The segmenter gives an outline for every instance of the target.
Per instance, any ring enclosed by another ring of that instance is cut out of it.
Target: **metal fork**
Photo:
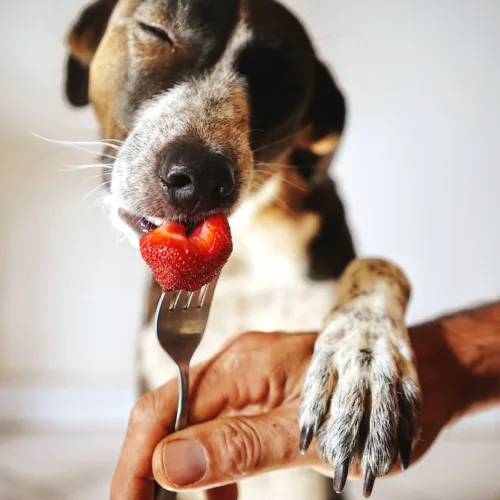
[[[155,320],[157,337],[162,348],[170,357],[176,365],[179,387],[178,405],[174,428],[174,432],[184,428],[188,425],[189,402],[189,366],[192,358],[202,338],[205,331],[218,278],[218,276],[208,284],[195,292],[188,292],[184,290],[163,293],[160,298],[157,307]],[[154,500],[160,500],[175,499],[176,493],[162,489],[158,484]]]

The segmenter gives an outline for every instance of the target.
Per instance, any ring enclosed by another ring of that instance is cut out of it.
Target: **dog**
[[[137,246],[141,234],[171,219],[192,225],[219,211],[230,217],[235,249],[221,276],[207,330],[194,362],[204,360],[215,353],[230,335],[249,330],[272,331],[320,331],[306,378],[298,417],[301,450],[306,451],[315,436],[319,455],[334,471],[333,489],[341,493],[350,469],[364,474],[364,495],[370,495],[375,479],[385,475],[399,462],[407,468],[419,430],[420,388],[404,317],[410,294],[410,285],[402,270],[386,259],[357,257],[342,201],[328,171],[345,127],[347,109],[345,99],[328,67],[320,60],[302,23],[286,8],[275,0],[98,0],[86,7],[69,30],[66,69],[66,94],[69,102],[76,107],[92,105],[106,143],[102,154],[103,162],[113,166],[102,171],[110,187],[105,199],[114,224]],[[275,472],[240,483],[240,499],[266,498],[324,500],[333,496],[332,482],[310,470]],[[143,330],[138,341],[137,372],[142,391],[153,390],[175,374],[154,336],[153,315],[161,290],[152,278]],[[199,498],[198,494],[184,495],[180,498]]]

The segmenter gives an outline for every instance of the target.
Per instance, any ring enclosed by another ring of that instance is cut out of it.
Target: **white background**
[[[404,267],[415,287],[408,318],[413,323],[436,314],[500,296],[500,172],[498,154],[500,123],[500,2],[493,0],[396,0],[390,1],[288,0],[312,30],[318,48],[334,70],[348,98],[349,112],[347,132],[333,170],[340,183],[360,252],[389,257]],[[144,267],[134,250],[116,239],[94,193],[85,201],[81,200],[97,183],[98,169],[76,172],[59,172],[60,167],[96,162],[94,156],[33,138],[32,132],[57,140],[81,140],[97,138],[97,130],[91,112],[70,110],[62,101],[63,39],[65,29],[82,4],[81,0],[21,0],[0,2],[0,152],[0,403],[0,417],[39,416],[62,421],[101,422],[123,421],[130,405],[135,336],[140,323]]]

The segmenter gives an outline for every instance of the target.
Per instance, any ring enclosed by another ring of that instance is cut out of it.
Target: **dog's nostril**
[[[232,179],[229,181],[225,182],[218,186],[214,188],[214,194],[222,197],[226,197],[230,196],[234,189],[234,182]]]
[[[169,187],[177,189],[181,189],[186,187],[193,183],[192,179],[188,175],[181,173],[170,173],[165,180],[165,182]]]

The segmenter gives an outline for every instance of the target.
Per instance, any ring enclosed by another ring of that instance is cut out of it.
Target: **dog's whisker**
[[[124,125],[118,117],[115,117],[116,121],[122,129],[126,131],[128,135],[130,133],[129,131]],[[121,141],[122,143],[124,142],[122,141]]]
[[[113,164],[89,164],[87,165],[67,165],[59,169],[58,170],[58,171],[63,172],[68,172],[84,170],[89,169],[99,168],[107,170],[107,169],[111,170],[115,169]]]
[[[260,147],[252,151],[254,153],[259,152],[276,144],[280,142],[288,140],[294,137],[300,133],[301,132],[296,132],[292,134],[276,140],[270,143]],[[251,134],[253,132],[266,132],[266,130],[264,129],[259,129],[255,128],[257,129],[252,129],[248,131],[248,134]],[[251,141],[248,141],[246,145],[251,147]]]
[[[100,178],[102,178],[103,174],[102,173],[100,174],[94,175],[87,178],[82,181],[83,183],[88,182],[95,179]]]
[[[76,150],[95,155],[102,158],[106,158],[108,159],[115,160],[118,158],[114,156],[106,153],[103,153],[95,151],[75,145],[67,145],[70,147]]]
[[[71,147],[72,149],[94,155],[97,157],[105,158],[113,160],[117,160],[117,157],[114,156],[109,154],[96,151],[86,148],[73,144],[62,144],[65,146]]]
[[[275,202],[276,204],[286,212],[293,216],[295,212],[284,200],[280,198],[279,194],[275,194],[277,195],[271,195],[270,197],[271,201]],[[258,183],[253,180],[252,179],[251,186],[257,190],[261,189],[268,181],[267,179],[263,179],[260,183]]]
[[[273,163],[261,162],[257,162],[256,161],[255,166],[262,166],[275,167],[292,169],[296,169],[298,168],[294,165],[287,164]],[[311,169],[315,168],[315,165],[301,165],[301,168],[306,168]]]
[[[123,234],[117,232],[115,240],[115,245],[120,245],[125,242],[127,241],[127,236]]]
[[[255,153],[260,152],[278,144],[278,143],[286,141],[295,138],[300,132],[301,131],[297,131],[297,132],[276,140],[258,148],[252,151]]]
[[[101,140],[103,141],[97,141],[96,140],[95,145],[104,146],[106,146],[116,150],[119,151],[121,150],[121,145],[124,142],[120,141],[120,144],[114,144],[108,141]]]
[[[262,183],[260,184],[252,184],[251,186],[251,190],[252,188],[253,192],[259,192],[259,190],[263,188],[264,184]]]
[[[113,138],[108,138],[110,139],[102,139],[99,141],[104,142],[117,142],[118,144],[122,144],[125,142],[121,140]]]
[[[90,191],[83,197],[83,201],[87,200],[91,195],[99,189],[112,182],[111,179],[100,184],[95,187]]]
[[[67,145],[70,147],[76,150],[84,152],[95,155],[101,158],[105,158],[110,159],[115,161],[118,157],[105,153],[103,153],[95,151],[75,145]]]
[[[252,129],[247,132],[250,134],[253,132],[265,132],[265,130],[263,129]]]
[[[278,196],[280,195],[271,195],[271,200],[275,202],[283,209],[291,214],[293,213],[293,211],[290,206],[286,204],[287,203]],[[260,189],[268,182],[266,178],[265,180],[263,180],[259,183],[257,183],[253,180],[251,183],[251,187],[255,188],[256,190]]]
[[[263,173],[265,174],[278,176],[280,180],[304,192],[308,192],[306,188],[297,184],[292,181],[291,181],[284,176],[278,172],[271,172],[264,170],[257,170],[257,169],[253,171],[256,172]]]
[[[271,199],[278,204],[281,208],[290,213],[294,213],[293,212],[290,206],[283,200],[278,196],[280,195],[273,195],[272,194]]]
[[[157,211],[154,211],[151,217],[161,219],[165,219],[163,212],[159,209],[155,210]]]
[[[88,141],[79,141],[57,140],[47,138],[35,133],[33,133],[34,136],[46,142],[62,145],[75,146],[90,146],[94,145],[101,146],[107,146],[112,148],[120,152],[121,147],[115,144],[111,144],[111,143],[100,140]]]

